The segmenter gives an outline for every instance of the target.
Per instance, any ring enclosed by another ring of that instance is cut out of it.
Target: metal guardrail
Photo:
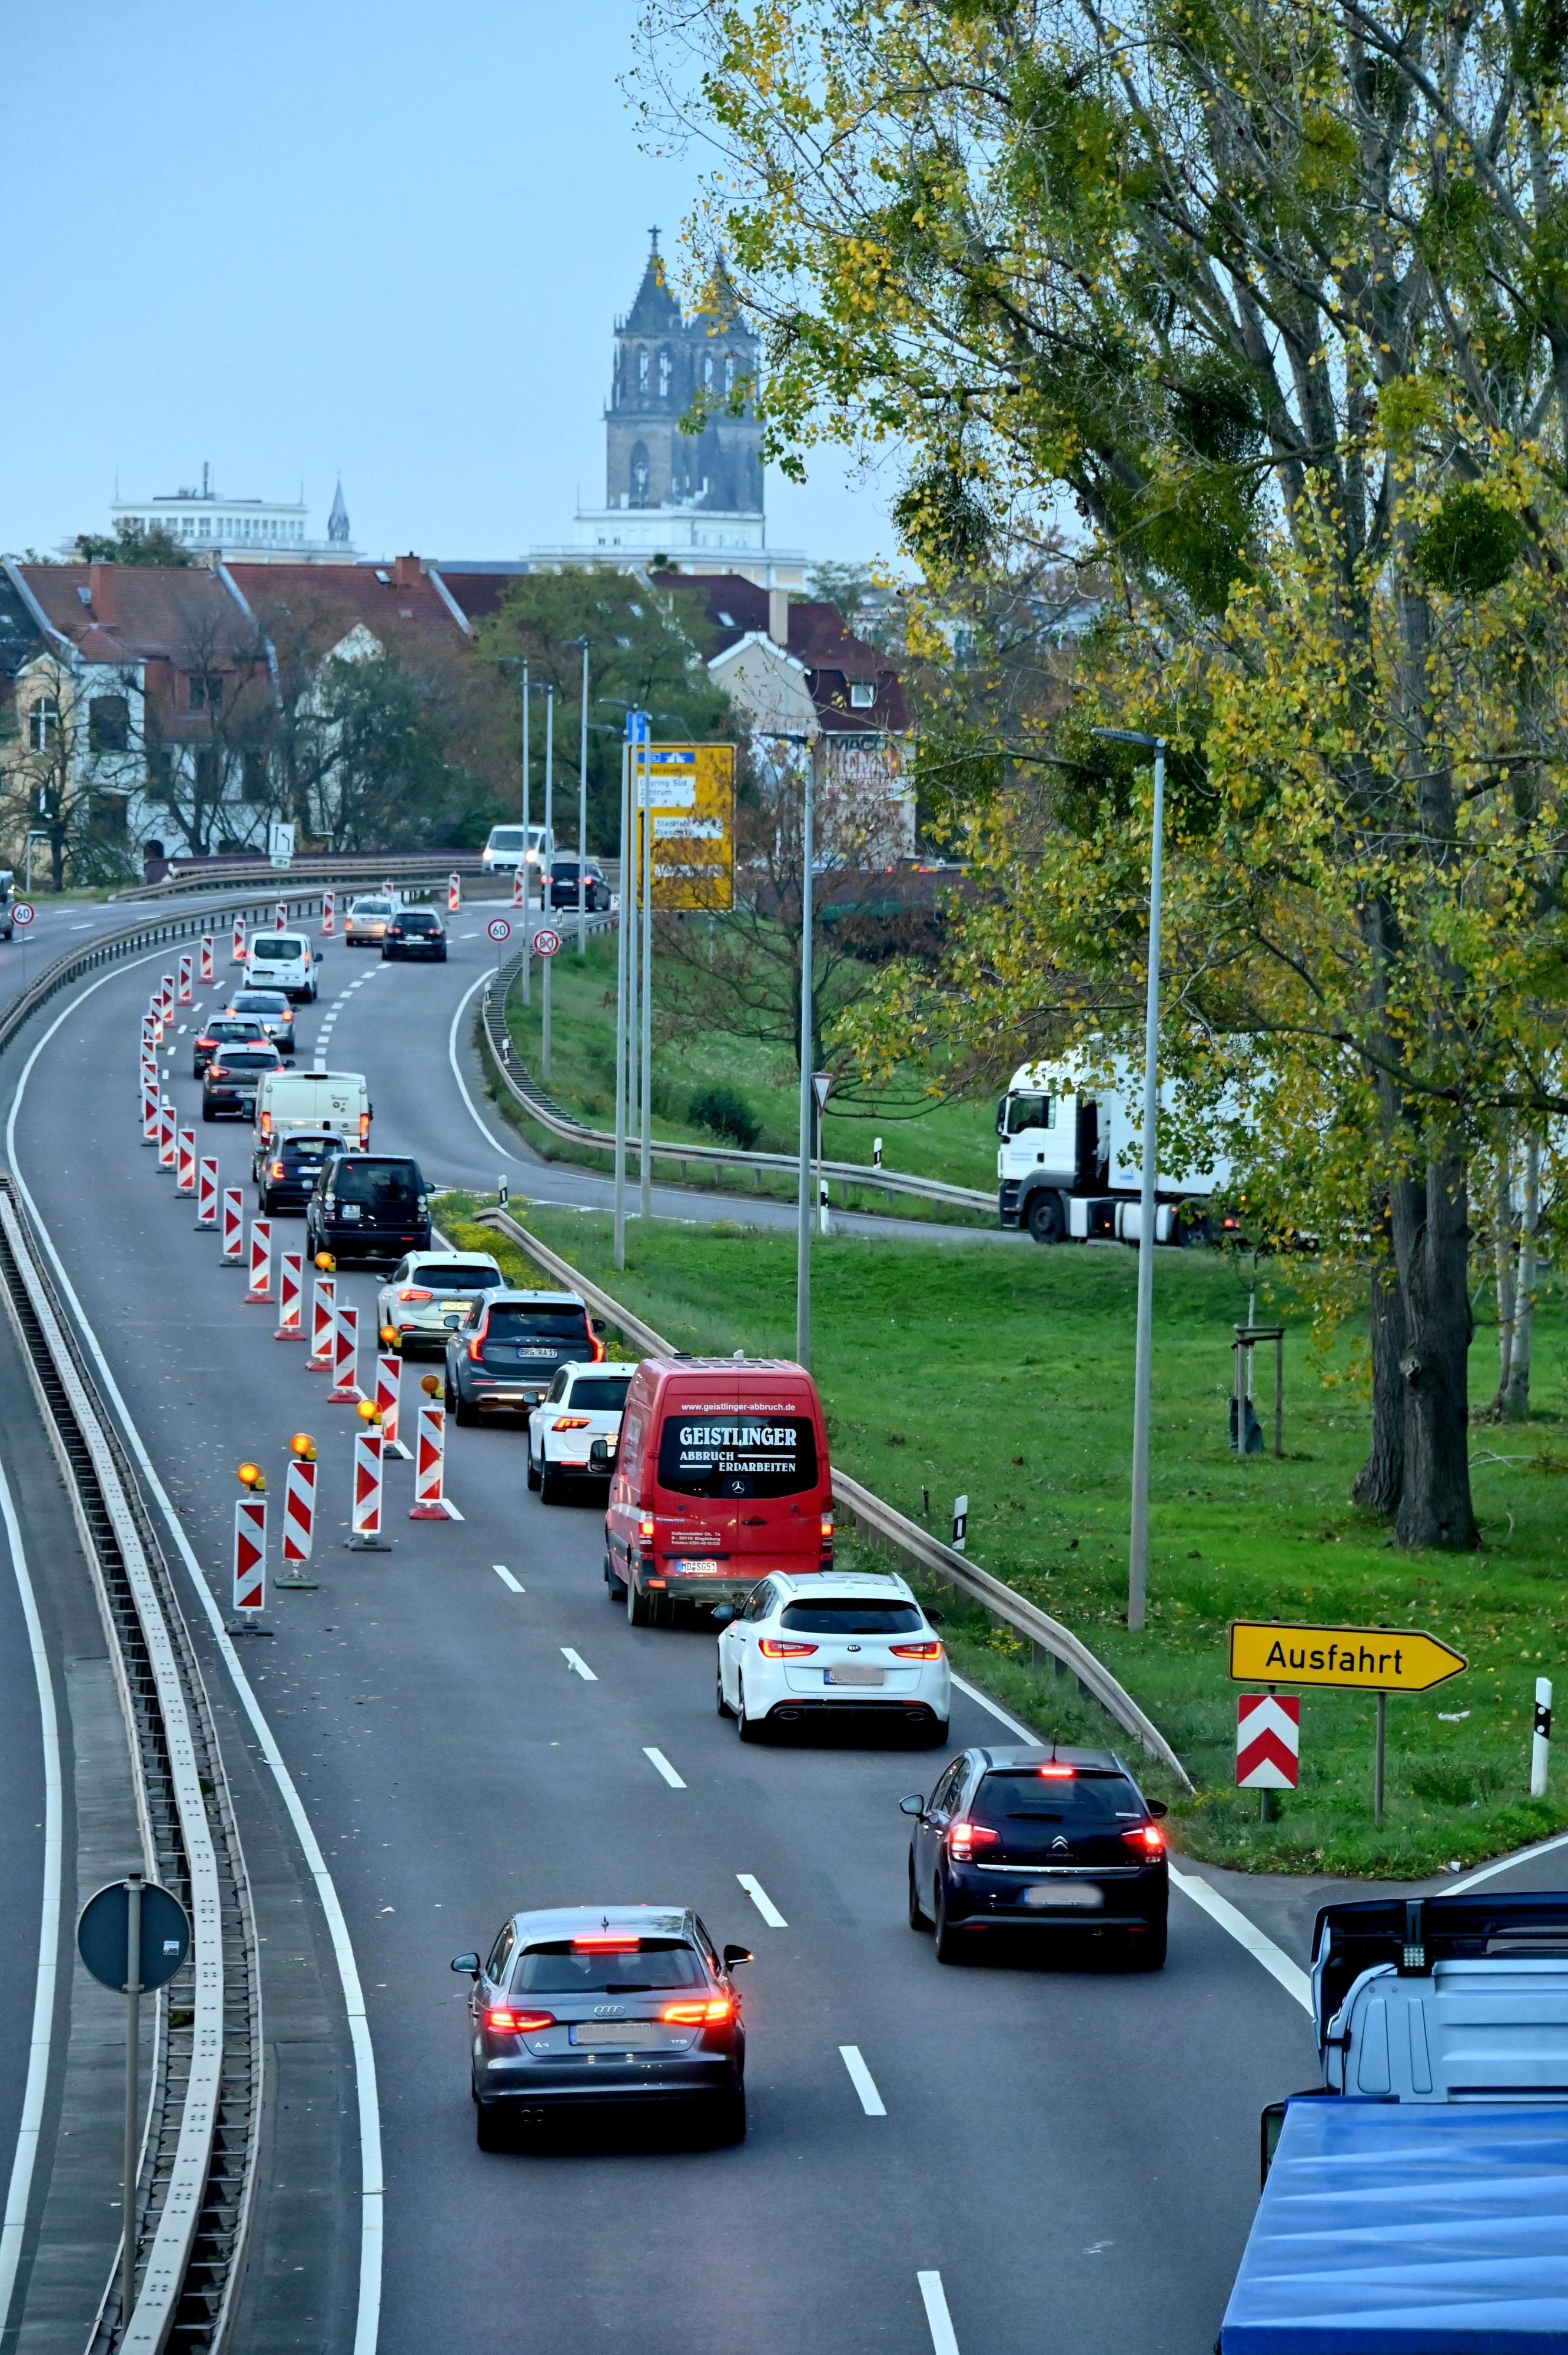
[[[127,888],[109,895],[111,901],[150,900],[255,887],[270,877],[275,885],[305,882],[369,889],[385,879],[397,882],[444,883],[452,872],[469,879],[490,877],[479,854],[460,852],[448,854],[335,855],[310,854],[295,858],[287,868],[274,868],[261,859],[215,861],[202,868],[175,874],[161,883]]]
[[[990,1614],[1029,1642],[1033,1657],[1048,1656],[1075,1675],[1082,1689],[1099,1703],[1149,1753],[1160,1759],[1189,1792],[1195,1786],[1166,1738],[1109,1670],[1072,1631],[836,1467],[832,1475],[835,1501],[877,1539],[982,1605]],[[677,1354],[673,1345],[599,1284],[527,1231],[503,1209],[485,1209],[476,1213],[477,1222],[502,1232],[558,1283],[578,1294],[639,1348],[659,1357]]]
[[[499,989],[488,987],[482,1001],[481,1024],[493,1065],[514,1103],[548,1133],[578,1146],[614,1152],[614,1135],[588,1126],[560,1106],[516,1060],[504,1018],[505,1000],[521,969],[521,955],[508,960],[498,970]],[[997,1215],[995,1194],[854,1163],[824,1160],[819,1165],[823,1179],[885,1194],[890,1205],[895,1194]],[[684,1166],[799,1174],[798,1156],[662,1140],[652,1139],[651,1159]],[[639,1140],[628,1136],[628,1169],[640,1169]],[[589,922],[603,930],[611,920],[601,916]]]

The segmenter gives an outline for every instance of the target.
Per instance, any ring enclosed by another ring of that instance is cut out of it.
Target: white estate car
[[[635,1366],[575,1361],[560,1366],[545,1398],[529,1412],[527,1486],[538,1490],[545,1504],[557,1502],[567,1480],[605,1477],[590,1466],[589,1451],[596,1439],[618,1440],[627,1391]]]
[[[249,987],[282,991],[292,1000],[313,1002],[318,995],[317,962],[307,936],[288,931],[258,932],[251,935],[247,954],[246,980]]]
[[[438,1354],[444,1350],[447,1336],[466,1316],[476,1295],[505,1287],[505,1278],[496,1261],[487,1253],[433,1252],[410,1252],[399,1264],[377,1295],[377,1330],[396,1333],[399,1351],[410,1357],[422,1346]]]
[[[720,1714],[736,1718],[741,1740],[756,1742],[772,1728],[813,1724],[847,1710],[867,1727],[874,1721],[935,1745],[948,1741],[950,1707],[950,1670],[942,1641],[908,1584],[897,1574],[828,1572],[771,1573],[757,1587],[718,1636],[717,1705]]]

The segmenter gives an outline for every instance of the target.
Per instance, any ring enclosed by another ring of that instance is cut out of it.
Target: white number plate
[[[1103,1907],[1104,1892],[1097,1887],[1080,1882],[1062,1881],[1028,1886],[1023,1892],[1023,1902],[1029,1906],[1077,1910],[1094,1910]]]
[[[625,2051],[657,2047],[662,2041],[658,2026],[650,2022],[620,2021],[592,2021],[577,2023],[570,2032],[575,2045],[608,2046]]]
[[[860,1664],[844,1664],[823,1671],[825,1681],[831,1685],[867,1687],[882,1687],[885,1681],[885,1672],[880,1667]]]

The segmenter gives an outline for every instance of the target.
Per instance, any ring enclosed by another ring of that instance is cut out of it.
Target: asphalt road
[[[780,2345],[915,2355],[936,2343],[916,2275],[938,2273],[961,2355],[1036,2355],[1042,2344],[1116,2355],[1208,2350],[1253,2210],[1258,2106],[1313,2073],[1304,2015],[1207,1915],[1175,1897],[1169,1967],[1150,1978],[1068,1958],[942,1970],[905,1922],[903,1792],[932,1785],[939,1757],[856,1746],[741,1749],[714,1709],[712,1635],[632,1630],[604,1601],[599,1515],[590,1507],[546,1509],[524,1490],[520,1430],[452,1431],[448,1478],[461,1524],[409,1523],[408,1466],[389,1477],[389,1555],[345,1553],[351,1421],[242,1291],[136,1137],[133,1051],[146,973],[124,971],[74,1007],[34,1071],[17,1124],[16,1157],[201,1561],[223,1582],[238,1462],[254,1454],[281,1481],[288,1433],[305,1427],[321,1441],[323,1509],[315,1593],[276,1597],[273,1639],[246,1646],[248,1665],[335,1877],[368,1996],[385,2134],[387,2240],[381,2346],[391,2355],[460,2343],[711,2355]],[[484,2158],[475,2149],[466,2078],[464,1987],[447,1967],[520,1903],[694,1902],[718,1938],[747,1941],[752,2134],[736,2151],[589,2147],[547,2157]],[[450,1008],[479,970],[461,936],[446,972],[330,956],[324,1006],[300,1018],[305,1052],[344,986],[329,1060],[371,1074],[377,1146],[414,1151],[433,1178],[473,1182],[495,1174],[448,1062]],[[350,2343],[343,2248],[315,2305],[323,2348]],[[241,1130],[199,1129],[235,1183],[249,1162]],[[887,2112],[866,2115],[840,2053],[857,2047]],[[976,1703],[956,1707],[954,1742],[1007,1737]],[[736,1878],[754,1875],[787,1926],[769,1927]],[[188,1117],[197,1101],[187,1061],[175,1065],[175,1096]],[[374,1279],[348,1280],[366,1327]],[[653,1747],[684,1783],[673,1789],[645,1753]],[[344,2240],[358,2232],[353,2198],[341,2202]]]

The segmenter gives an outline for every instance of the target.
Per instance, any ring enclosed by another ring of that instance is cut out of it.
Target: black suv
[[[916,1820],[909,1849],[909,1920],[916,1930],[935,1926],[937,1959],[948,1964],[963,1960],[980,1932],[1004,1930],[1113,1937],[1139,1967],[1158,1969],[1165,1961],[1169,1881],[1161,1803],[1146,1801],[1119,1756],[1108,1752],[1052,1747],[969,1749],[948,1764],[927,1801],[915,1794],[899,1803]]]
[[[399,909],[388,922],[383,934],[381,954],[384,962],[399,957],[445,962],[448,954],[445,932],[439,917],[431,911]]]
[[[475,1299],[464,1322],[446,1339],[446,1409],[461,1423],[473,1423],[482,1412],[523,1412],[544,1398],[562,1363],[603,1360],[606,1351],[581,1298],[570,1294],[492,1289]]]
[[[431,1235],[428,1187],[416,1162],[405,1156],[346,1153],[325,1161],[319,1172],[306,1207],[307,1251],[312,1258],[324,1251],[338,1260],[397,1261],[410,1251],[429,1249]]]
[[[259,1209],[265,1217],[281,1209],[303,1211],[326,1160],[349,1155],[347,1141],[334,1133],[302,1131],[288,1133],[273,1149],[257,1160],[255,1176]]]

